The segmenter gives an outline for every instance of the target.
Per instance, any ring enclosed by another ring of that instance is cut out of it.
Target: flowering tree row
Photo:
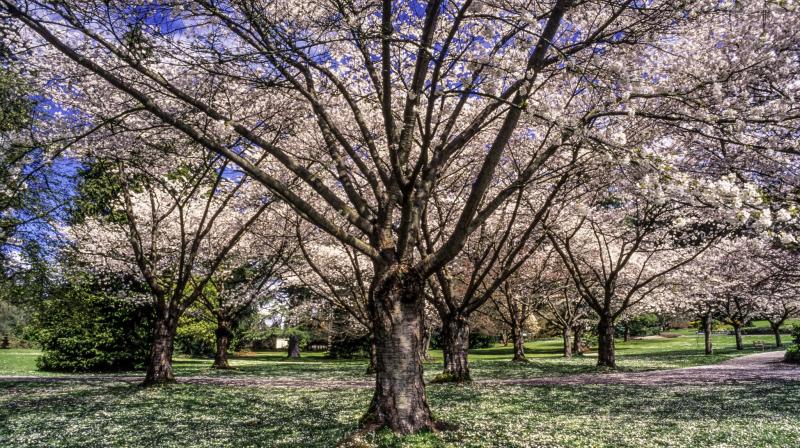
[[[511,293],[509,282],[524,265],[536,266],[543,244],[555,251],[579,297],[600,317],[600,364],[615,366],[611,327],[624,311],[660,290],[667,276],[689,265],[721,239],[746,231],[792,239],[792,226],[775,229],[772,216],[781,209],[779,191],[796,180],[790,174],[798,149],[798,36],[793,2],[501,0],[402,2],[368,0],[260,1],[67,2],[0,0],[0,11],[20,32],[11,49],[26,62],[19,71],[58,105],[62,128],[88,150],[98,146],[126,163],[114,165],[121,185],[117,208],[123,216],[94,226],[116,251],[94,246],[74,229],[86,252],[135,268],[149,286],[161,315],[149,380],[169,380],[169,342],[178,314],[198,297],[241,246],[249,228],[276,215],[302,219],[368,266],[369,278],[351,289],[367,304],[365,317],[375,342],[376,389],[364,423],[406,433],[437,427],[427,403],[421,368],[428,298],[447,331],[447,372],[457,379],[469,378],[463,340],[468,315],[497,294]],[[311,266],[317,257],[308,246],[300,251]],[[146,162],[140,177],[128,162]],[[323,269],[309,269],[325,284]]]

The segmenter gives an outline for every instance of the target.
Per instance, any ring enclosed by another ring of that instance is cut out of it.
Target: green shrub
[[[487,335],[476,332],[469,334],[469,349],[490,348],[494,343],[498,342],[499,338],[495,336]],[[444,349],[444,344],[441,331],[437,331],[431,334],[430,349]]]
[[[743,335],[773,335],[774,333],[773,329],[769,326],[764,326],[760,327],[745,327],[741,330]],[[780,332],[785,332],[785,329]]]
[[[786,350],[785,357],[785,361],[789,362],[794,363],[800,364],[800,345],[793,345]]]
[[[370,334],[357,337],[353,336],[345,336],[334,338],[327,352],[327,357],[334,359],[352,359],[352,358],[369,356],[370,344]]]
[[[657,334],[661,329],[658,316],[653,313],[649,313],[640,315],[628,320],[626,324],[621,324],[616,326],[615,329],[617,336],[623,336],[624,334],[625,326],[627,325],[631,336],[637,337]]]
[[[175,350],[180,353],[195,357],[209,357],[214,355],[216,348],[216,340],[215,333],[216,325],[199,317],[196,317],[189,314],[184,314],[180,319],[175,338]]]
[[[791,331],[791,335],[794,343],[800,345],[800,324],[794,324],[792,327]]]
[[[149,354],[153,314],[151,306],[119,297],[112,293],[107,278],[104,282],[94,278],[85,277],[56,288],[38,302],[27,331],[29,337],[39,343],[42,349],[42,355],[37,361],[37,366],[43,370],[66,371],[105,371],[137,369],[143,367]]]
[[[469,349],[490,348],[497,341],[497,337],[483,334],[479,333],[471,333],[469,337]]]

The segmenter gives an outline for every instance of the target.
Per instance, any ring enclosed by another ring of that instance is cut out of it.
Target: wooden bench
[[[762,351],[765,350],[766,346],[766,344],[762,341],[753,341],[753,344],[754,348],[758,348],[762,350]]]

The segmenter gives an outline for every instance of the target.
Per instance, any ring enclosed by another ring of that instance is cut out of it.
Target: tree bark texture
[[[431,337],[431,331],[426,328],[423,337],[423,344],[422,351],[421,355],[422,359],[426,361],[430,359],[430,355],[429,353]]]
[[[376,340],[374,335],[370,336],[369,359],[369,363],[366,371],[366,375],[373,375],[376,373],[377,365],[377,347]]]
[[[211,368],[220,369],[229,369],[230,367],[228,360],[227,353],[229,348],[232,335],[231,328],[231,324],[229,321],[219,318],[217,327],[215,331],[216,341],[216,350],[214,362]]]
[[[707,316],[703,316],[702,321],[704,334],[705,352],[706,355],[710,355],[713,354],[712,331],[712,319],[710,315],[705,315]]]
[[[598,326],[598,361],[597,365],[603,367],[616,368],[614,338],[614,327],[613,322],[609,316],[601,316]]]
[[[292,358],[300,358],[300,348],[299,343],[300,341],[298,336],[294,335],[290,335],[288,339],[288,350],[287,357]]]
[[[159,312],[153,330],[153,339],[145,378],[144,385],[153,385],[174,382],[174,377],[172,369],[172,357],[174,345],[174,338],[176,333],[178,322],[178,313],[173,310],[166,310],[162,312]]]
[[[512,318],[512,330],[511,335],[514,351],[512,361],[517,362],[526,362],[527,360],[525,355],[524,344],[524,340],[523,327],[517,320]]]
[[[571,340],[570,328],[566,326],[562,329],[563,349],[563,356],[566,358],[572,358],[573,348]]]
[[[444,362],[444,370],[443,374],[437,377],[437,381],[446,382],[466,382],[471,380],[468,364],[469,334],[470,331],[469,324],[466,317],[460,315],[450,316],[450,317],[443,322],[442,331]]]
[[[773,331],[773,332],[775,339],[776,347],[778,348],[783,347],[782,340],[780,332],[780,327],[781,323],[774,323],[770,322],[770,325]]]
[[[423,367],[420,355],[424,337],[424,278],[412,272],[401,275],[376,269],[376,278],[371,289],[371,305],[373,309],[375,338],[377,347],[376,382],[373,398],[368,411],[362,420],[364,427],[386,427],[397,433],[407,434],[436,428],[428,405],[423,378]]]
[[[583,355],[584,351],[583,340],[583,332],[584,330],[582,326],[578,325],[573,328],[573,334],[572,353],[579,356]]]
[[[736,349],[739,350],[743,350],[744,348],[742,335],[741,326],[740,324],[733,324],[736,343]]]

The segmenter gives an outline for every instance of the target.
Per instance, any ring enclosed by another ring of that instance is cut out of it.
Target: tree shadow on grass
[[[224,376],[289,377],[303,379],[356,379],[363,378],[367,365],[367,361],[362,359],[342,360],[332,360],[319,357],[294,359],[272,355],[256,355],[258,356],[235,357],[230,358],[233,369],[211,369],[212,361],[203,359],[179,359],[174,362],[175,371],[177,376],[193,375],[216,376]]]
[[[506,356],[510,359],[513,358],[514,351],[513,347],[492,347],[494,348],[470,350],[470,355],[485,356]],[[533,357],[540,354],[559,356],[563,353],[562,348],[558,346],[552,347],[547,347],[537,346],[534,350],[530,349],[526,350],[526,354]]]
[[[161,446],[168,441],[168,446],[271,446],[275,447],[328,446],[354,429],[359,417],[369,403],[369,391],[315,391],[299,389],[268,390],[240,387],[173,385],[151,388],[141,388],[125,384],[67,383],[50,384],[34,383],[3,383],[4,393],[13,390],[13,398],[0,400],[0,415],[6,417],[1,432],[7,434],[9,446],[61,446],[72,447],[95,446]],[[38,442],[28,445],[24,432],[35,428]]]
[[[618,385],[562,386],[545,386],[508,389],[489,387],[485,388],[480,396],[474,394],[471,398],[473,405],[482,400],[499,400],[511,410],[516,406],[530,413],[540,412],[552,416],[584,416],[588,418],[598,415],[612,415],[622,418],[638,419],[644,416],[657,419],[666,418],[674,420],[703,418],[713,420],[771,418],[778,416],[796,416],[800,400],[800,382],[787,382],[779,385],[774,383],[739,385],[691,386],[640,386]]]

